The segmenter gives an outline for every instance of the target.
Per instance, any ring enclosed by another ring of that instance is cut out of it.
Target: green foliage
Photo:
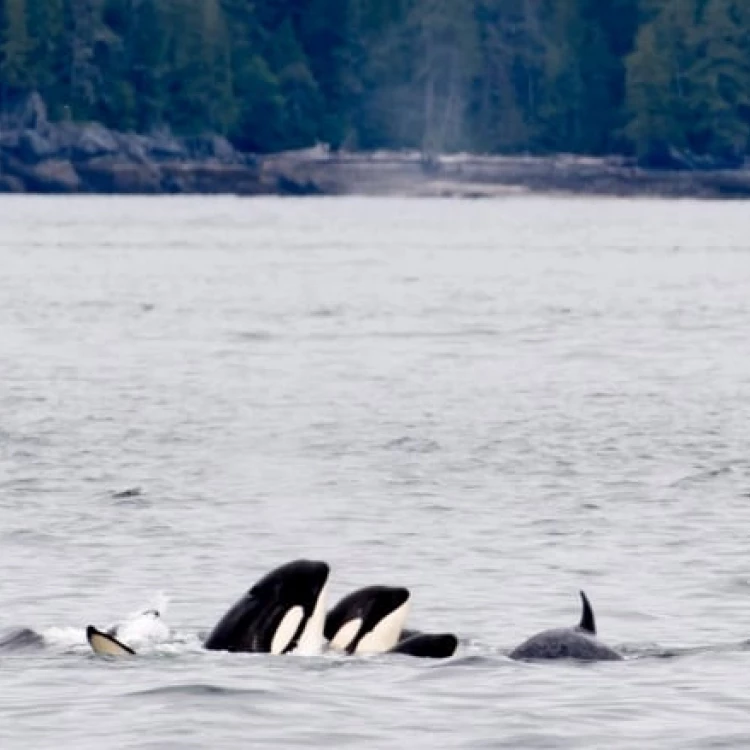
[[[627,106],[631,117],[627,130],[639,154],[657,160],[670,149],[687,150],[696,154],[735,159],[746,152],[750,133],[750,10],[743,0],[669,0],[663,8],[640,29],[635,50],[628,59]]]
[[[32,83],[31,74],[31,58],[32,44],[29,38],[27,24],[27,9],[25,0],[5,0],[2,9],[2,31],[0,51],[0,76],[5,87],[14,90],[21,90],[27,87]]]
[[[101,121],[110,127],[143,131],[166,126],[179,133],[223,132],[243,150],[270,151],[307,146],[321,140],[335,148],[417,147],[427,154],[463,149],[494,152],[636,153],[647,158],[678,151],[736,161],[747,152],[750,139],[750,2],[746,0],[0,0],[0,107],[31,89],[42,93],[52,116]]]

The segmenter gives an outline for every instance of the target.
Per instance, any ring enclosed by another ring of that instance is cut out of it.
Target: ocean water
[[[24,626],[42,636],[42,643],[0,650],[0,749],[135,748],[746,748],[750,743],[750,212],[743,203],[519,197],[482,201],[411,199],[60,198],[2,196],[0,217],[0,637]],[[414,597],[408,626],[455,633],[462,639],[458,654],[445,662],[394,656],[367,657],[230,655],[205,652],[198,639],[255,580],[282,562],[302,557],[330,563],[330,605],[354,588],[377,583],[408,586]],[[576,623],[581,589],[593,603],[602,640],[627,654],[624,662],[524,664],[506,658],[511,649],[537,630]],[[84,642],[85,625],[106,626],[158,601],[172,635],[124,661],[96,658]]]

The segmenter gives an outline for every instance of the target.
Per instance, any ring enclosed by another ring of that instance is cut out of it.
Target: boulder
[[[0,193],[21,193],[25,192],[25,187],[23,181],[19,178],[10,174],[0,173]]]
[[[160,131],[148,136],[144,137],[144,143],[148,156],[153,159],[159,161],[180,161],[186,159],[188,155],[187,151],[182,143],[168,132],[164,131]]]
[[[242,165],[227,165],[215,163],[194,163],[185,164],[172,162],[162,165],[163,180],[162,185],[165,192],[172,193],[253,195],[264,194],[268,191],[261,182],[259,171],[255,168]]]
[[[136,163],[107,157],[100,157],[78,165],[78,171],[86,191],[111,194],[157,194],[162,192],[161,174],[157,165]]]
[[[16,150],[20,159],[25,162],[30,163],[34,163],[48,159],[58,154],[59,150],[56,144],[36,130],[26,129],[20,133]]]
[[[59,159],[51,159],[35,165],[15,165],[15,169],[11,169],[12,173],[23,181],[26,187],[30,192],[49,193],[73,193],[78,192],[81,186],[80,178],[70,161]]]
[[[139,164],[151,164],[148,152],[148,141],[146,137],[135,133],[127,133],[113,132],[113,136],[117,143],[121,157],[129,161]]]
[[[120,149],[117,141],[112,132],[102,125],[97,123],[91,123],[80,128],[73,144],[73,158],[80,160],[84,160],[118,153]]]
[[[16,130],[0,130],[0,151],[17,151],[20,141],[20,133]]]
[[[202,135],[188,137],[183,140],[187,154],[191,159],[200,160],[207,160],[209,159],[228,164],[234,163],[238,163],[241,159],[238,153],[227,139],[218,135]]]

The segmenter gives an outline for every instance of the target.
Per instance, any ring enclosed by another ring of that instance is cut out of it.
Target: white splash
[[[164,620],[164,614],[168,604],[168,600],[163,593],[159,593],[150,606],[131,613],[122,621],[111,626],[117,639],[126,644],[135,650],[164,643],[170,640],[172,636],[171,629]]]
[[[50,627],[40,632],[46,645],[66,649],[79,646],[88,648],[86,637],[85,629],[80,627]]]

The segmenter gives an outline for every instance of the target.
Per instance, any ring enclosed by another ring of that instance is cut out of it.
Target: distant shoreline
[[[485,198],[517,194],[559,194],[631,197],[642,196],[711,199],[750,199],[750,168],[715,170],[644,170],[625,157],[543,156],[495,156],[472,154],[440,155],[426,162],[417,151],[330,152],[325,146],[267,155],[238,153],[225,139],[214,135],[179,139],[170,134],[142,135],[113,132],[98,124],[43,123],[39,126],[0,130],[0,193],[152,195],[162,194],[300,195],[422,196],[468,198]]]

